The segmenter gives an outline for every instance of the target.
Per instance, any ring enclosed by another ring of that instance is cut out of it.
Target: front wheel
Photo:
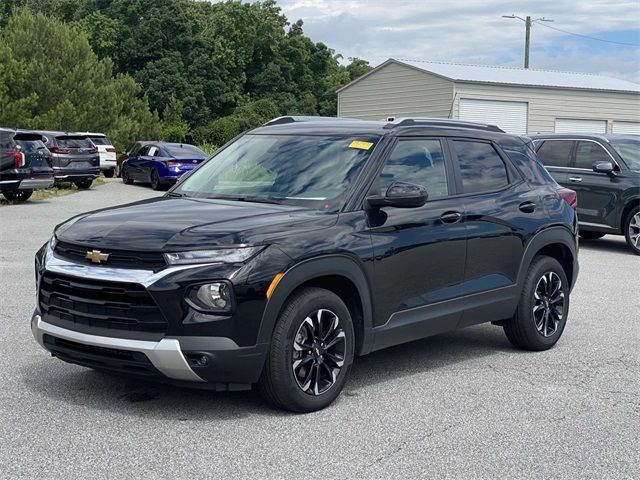
[[[556,259],[545,256],[538,256],[533,261],[526,276],[519,304],[515,315],[504,323],[504,330],[508,339],[514,346],[525,349],[537,351],[546,350],[554,346],[559,339],[565,327],[569,310],[569,284],[564,270]]]
[[[75,181],[74,183],[78,189],[85,190],[90,188],[94,180],[90,179],[84,179],[86,180]]]
[[[32,196],[33,192],[32,190],[11,190],[2,192],[4,197],[8,200],[11,201],[23,202],[28,200]]]
[[[640,255],[640,207],[635,207],[629,214],[626,220],[625,225],[625,238],[628,245],[635,254]]]
[[[260,392],[267,401],[276,407],[300,413],[311,412],[327,407],[337,398],[344,386],[353,361],[354,351],[354,333],[352,320],[348,309],[342,300],[332,292],[321,288],[305,288],[296,293],[286,304],[279,316],[273,334],[270,348],[258,386]]]

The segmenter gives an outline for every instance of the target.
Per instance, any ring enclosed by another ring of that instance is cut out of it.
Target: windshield
[[[623,160],[629,169],[640,171],[640,141],[626,140],[621,140],[617,141],[611,141],[610,143]]]
[[[170,155],[176,158],[205,158],[206,154],[201,150],[193,145],[187,144],[166,144],[164,147]]]
[[[213,157],[180,184],[175,191],[188,196],[211,198],[230,198],[240,200],[295,204],[326,209],[338,206],[371,152],[377,139],[370,137],[265,135],[249,134],[242,137]]]

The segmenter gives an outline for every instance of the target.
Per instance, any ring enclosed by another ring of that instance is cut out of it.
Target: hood
[[[247,244],[257,245],[274,243],[294,231],[325,228],[335,223],[337,216],[295,206],[230,201],[183,198],[161,197],[89,213],[62,224],[55,232],[58,240],[99,248],[140,251],[177,251],[187,249],[205,249],[213,246]]]

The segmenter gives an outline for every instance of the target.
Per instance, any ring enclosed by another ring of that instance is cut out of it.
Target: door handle
[[[454,211],[450,211],[452,212],[446,212],[442,214],[440,218],[442,222],[447,223],[455,223],[461,220],[462,218],[462,213]]]
[[[579,183],[580,181],[581,183],[583,179],[580,177],[569,177],[569,181]]]
[[[532,213],[535,211],[536,205],[534,202],[527,201],[520,204],[519,207],[520,210],[525,213]]]

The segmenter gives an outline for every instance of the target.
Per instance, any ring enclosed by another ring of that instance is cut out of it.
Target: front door
[[[426,204],[418,208],[398,208],[386,207],[367,213],[374,254],[374,272],[373,291],[376,331],[374,341],[374,350],[409,340],[454,329],[460,317],[460,312],[448,302],[459,297],[464,274],[466,247],[466,232],[461,201],[449,197],[455,193],[451,164],[448,158],[445,141],[438,138],[408,138],[398,140],[380,173],[373,191],[384,193],[395,180],[423,185],[429,196]]]

